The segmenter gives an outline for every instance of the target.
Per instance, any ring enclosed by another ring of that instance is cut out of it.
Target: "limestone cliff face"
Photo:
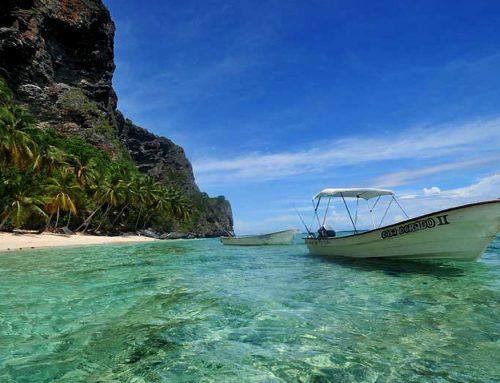
[[[62,132],[83,136],[113,154],[118,150],[112,134],[117,100],[111,84],[114,69],[113,50],[114,25],[108,12],[100,1],[74,0],[51,1],[45,0],[6,0],[0,6],[0,72],[14,91],[18,100],[28,105],[32,112],[44,123],[55,127]]]
[[[115,67],[113,46],[115,27],[108,11],[100,0],[3,0],[0,5],[0,74],[14,91],[17,102],[24,104],[38,117],[41,127],[52,126],[64,134],[79,136],[105,150],[114,158],[131,157],[141,172],[148,174],[162,182],[175,184],[195,198],[206,200],[202,205],[197,230],[199,235],[216,235],[226,231],[232,231],[232,218],[230,204],[224,198],[209,199],[200,191],[195,183],[191,165],[182,148],[165,138],[156,136],[125,119],[117,109],[117,98],[112,86],[112,78]]]
[[[200,192],[194,180],[192,167],[185,155],[184,150],[169,139],[155,135],[145,129],[137,126],[129,120],[125,120],[124,122],[119,124],[119,135],[121,140],[126,147],[141,172],[146,173],[158,180],[167,182],[171,182],[181,186],[185,192],[192,193]]]

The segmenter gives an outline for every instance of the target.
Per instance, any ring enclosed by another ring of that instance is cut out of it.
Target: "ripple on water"
[[[500,381],[500,370],[497,357],[500,353],[500,245],[498,238],[478,263],[401,262],[337,260],[308,256],[304,245],[261,248],[232,248],[220,246],[217,240],[201,240],[34,251],[0,256],[0,382],[221,382],[493,382]]]

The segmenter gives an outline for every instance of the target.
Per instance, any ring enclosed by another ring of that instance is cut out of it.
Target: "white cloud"
[[[415,194],[407,194],[399,196],[399,199],[402,200],[413,199],[419,197]]]
[[[292,151],[273,153],[250,153],[234,158],[217,159],[211,158],[199,159],[193,164],[198,180],[201,184],[226,183],[235,183],[243,180],[254,182],[285,178],[291,176],[301,174],[319,173],[337,169],[341,166],[367,164],[390,160],[407,159],[440,159],[468,155],[476,155],[479,145],[483,156],[490,150],[496,153],[500,148],[500,118],[467,123],[459,125],[453,124],[407,129],[391,136],[383,136],[353,137],[325,142],[311,148],[300,151]],[[398,185],[406,183],[413,178],[466,166],[470,166],[486,161],[482,159],[472,159],[456,163],[449,163],[412,174],[406,173],[393,173],[392,179],[386,178],[387,184]],[[385,182],[381,178],[378,183]]]
[[[373,183],[375,187],[394,187],[408,184],[417,179],[427,176],[444,172],[472,167],[482,165],[493,162],[497,162],[500,158],[497,154],[496,156],[483,157],[470,160],[445,163],[419,169],[390,173],[377,178]]]
[[[480,179],[475,183],[463,187],[443,190],[436,186],[428,188],[424,188],[421,193],[416,193],[411,195],[413,198],[404,199],[404,206],[411,216],[416,216],[447,208],[464,204],[499,198],[500,196],[500,173],[496,173]]]
[[[453,189],[440,193],[445,197],[449,196],[452,198],[466,199],[473,198],[475,199],[480,198],[500,198],[500,173],[498,173],[481,179],[478,183],[470,185],[465,187]]]
[[[439,187],[434,186],[429,188],[425,188],[424,187],[423,192],[425,196],[436,195],[440,193],[441,193],[441,191]]]

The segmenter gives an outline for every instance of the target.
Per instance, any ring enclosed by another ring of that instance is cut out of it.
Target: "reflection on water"
[[[0,255],[0,382],[387,382],[500,382],[500,370],[497,358],[500,352],[500,243],[498,239],[479,262],[401,262],[395,261],[331,259],[309,256],[303,244],[256,248],[222,247],[217,240],[199,240],[52,250]]]
[[[454,264],[449,262],[435,261],[429,261],[407,260],[403,261],[397,260],[375,259],[355,259],[336,257],[313,256],[316,258],[331,262],[343,267],[352,268],[365,271],[375,271],[379,270],[385,273],[396,277],[403,276],[407,274],[421,274],[430,275],[443,278],[448,277],[456,277],[465,275],[465,270],[458,262]]]

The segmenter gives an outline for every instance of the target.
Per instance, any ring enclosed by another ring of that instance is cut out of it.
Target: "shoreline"
[[[0,252],[8,252],[39,249],[44,248],[52,248],[78,246],[107,244],[134,243],[150,242],[159,241],[159,239],[136,235],[118,236],[100,236],[84,234],[62,234],[45,232],[40,234],[27,232],[28,233],[4,232],[0,232]]]

